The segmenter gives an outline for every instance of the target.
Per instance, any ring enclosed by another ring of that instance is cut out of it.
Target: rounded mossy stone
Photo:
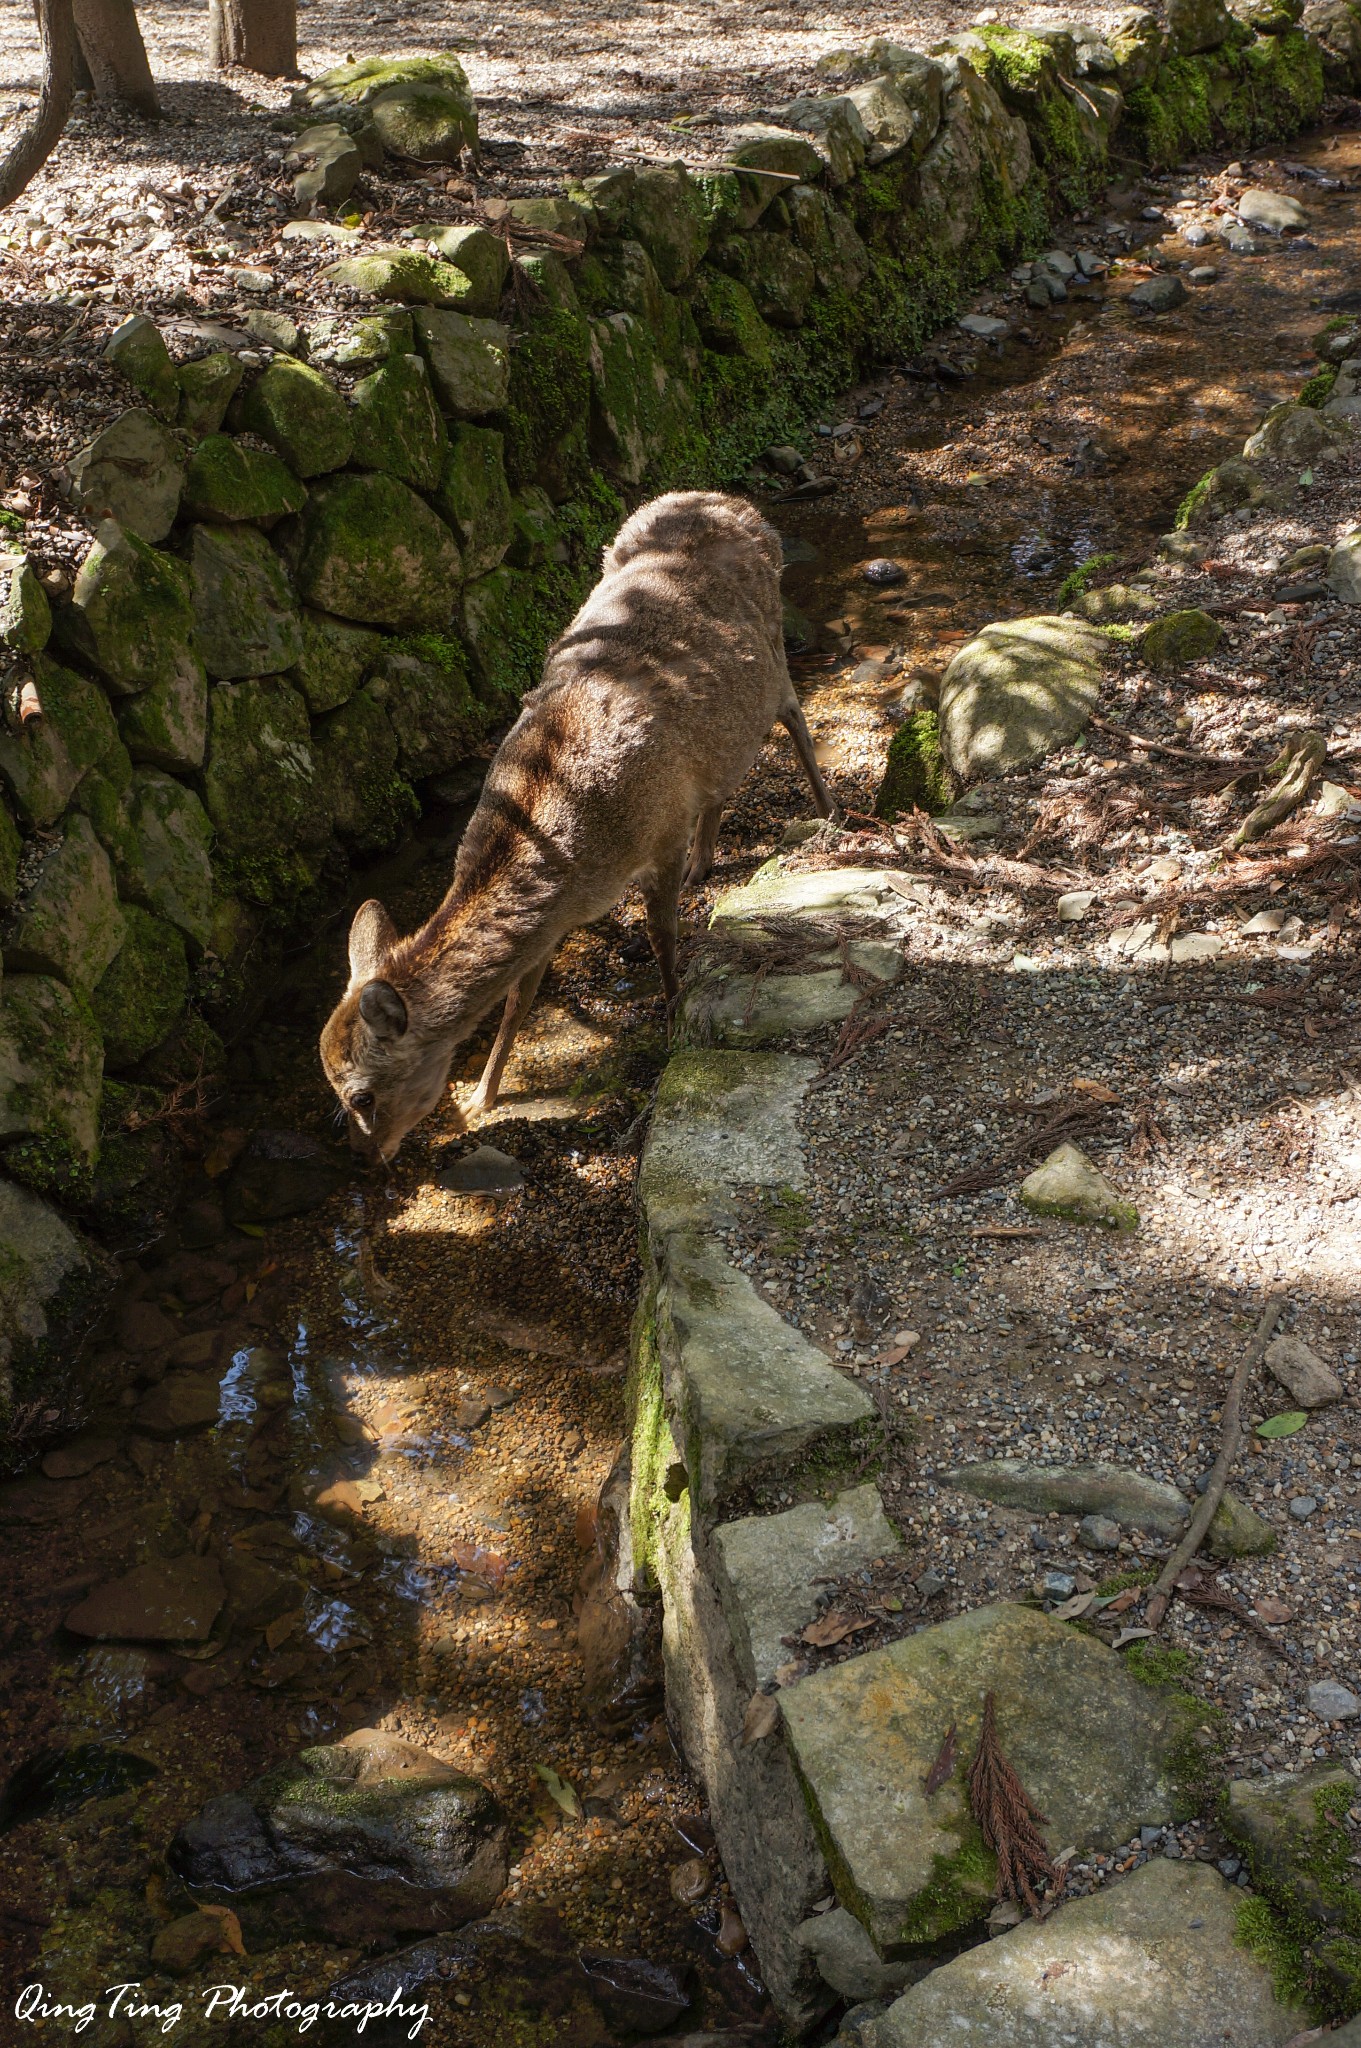
[[[448,451],[433,501],[436,510],[454,529],[460,541],[464,574],[470,581],[499,566],[505,555],[513,534],[511,493],[505,470],[503,436],[495,429],[460,423],[451,428]]]
[[[353,440],[349,410],[341,394],[320,372],[289,357],[279,357],[268,366],[238,401],[234,414],[239,426],[263,438],[299,477],[306,479],[343,467],[352,457]]]
[[[1244,458],[1227,458],[1197,481],[1182,501],[1175,518],[1174,529],[1179,532],[1204,527],[1229,512],[1254,506],[1262,502],[1266,494],[1266,488],[1259,471]]]
[[[536,578],[528,573],[502,567],[466,585],[463,594],[464,637],[471,651],[479,695],[484,703],[515,701],[538,682],[544,652],[553,635],[554,624],[544,619]]]
[[[22,893],[6,929],[5,952],[7,965],[20,972],[55,975],[71,987],[88,995],[122,944],[123,924],[109,859],[88,817],[74,810],[65,819],[61,838],[46,844],[31,875],[25,874]]]
[[[307,608],[302,613],[303,646],[298,660],[288,675],[302,693],[313,716],[320,716],[337,708],[355,694],[384,644],[382,634]]]
[[[185,1006],[188,997],[189,973],[183,936],[176,927],[135,905],[123,906],[124,937],[122,947],[93,990],[90,1004],[103,1035],[106,1064],[116,1070],[133,1065],[164,1038]]]
[[[1134,7],[1126,10],[1107,33],[1105,39],[1116,60],[1116,77],[1122,91],[1129,94],[1151,82],[1162,63],[1165,37],[1163,30],[1155,14],[1146,9]]]
[[[329,283],[342,285],[368,296],[411,306],[455,307],[466,297],[467,280],[462,270],[428,253],[409,247],[374,248],[339,260],[327,267],[323,275]]]
[[[1152,79],[1129,92],[1126,104],[1126,120],[1139,139],[1140,152],[1154,169],[1174,163],[1186,154],[1211,147],[1215,125],[1209,99],[1206,65],[1184,56],[1169,56],[1163,61]]]
[[[209,744],[203,775],[203,804],[219,838],[215,867],[228,890],[268,907],[285,907],[312,884],[317,856],[329,836],[330,819],[312,754],[310,722],[303,696],[280,678],[271,677],[218,686],[211,694]]]
[[[631,313],[618,313],[592,324],[590,348],[591,383],[591,448],[600,462],[627,483],[639,484],[650,470],[664,475],[671,469],[677,448],[684,440],[694,405],[689,388],[663,365],[647,325]]]
[[[39,653],[47,644],[52,629],[52,614],[49,601],[33,562],[25,555],[0,554],[0,644],[15,654]]]
[[[208,684],[203,665],[191,656],[175,677],[120,701],[118,712],[119,735],[132,760],[176,772],[194,771],[202,765],[206,741]]]
[[[773,354],[773,336],[746,285],[740,279],[703,267],[697,275],[691,296],[692,311],[705,345],[721,353],[741,356],[765,369],[771,365]]]
[[[60,642],[100,671],[115,694],[129,694],[175,680],[195,662],[191,647],[194,625],[190,578],[184,564],[109,521],[103,523],[78,572],[70,604],[60,610],[58,625]]]
[[[710,259],[718,269],[739,279],[747,288],[761,316],[776,327],[802,327],[817,283],[812,256],[783,233],[758,229],[746,235],[730,237],[714,246]]]
[[[0,722],[0,783],[8,790],[18,817],[34,827],[48,828],[59,819],[82,775],[117,743],[117,732],[107,696],[94,681],[40,654],[32,658],[32,672],[44,713],[35,730],[16,732]]]
[[[442,627],[450,620],[462,575],[461,557],[452,532],[422,498],[394,477],[376,472],[330,479],[314,488],[303,515],[297,577],[304,600],[319,609],[347,619],[408,631]]]
[[[24,841],[5,801],[0,800],[0,909],[8,909],[15,899],[20,861],[23,853]]]
[[[458,271],[466,281],[466,287],[453,302],[460,311],[475,317],[489,317],[496,313],[509,270],[510,260],[505,240],[482,227],[471,224],[453,224],[441,226],[418,227],[410,232],[433,247],[446,264]]]
[[[855,295],[864,286],[870,271],[870,254],[854,225],[829,194],[814,186],[797,185],[783,195],[795,241],[812,259],[817,283],[824,291]]]
[[[1215,652],[1223,637],[1223,628],[1219,621],[1198,608],[1188,608],[1169,613],[1149,624],[1140,640],[1140,652],[1146,663],[1157,668],[1180,667],[1207,657]]]
[[[183,431],[192,436],[216,434],[221,428],[229,406],[243,380],[244,370],[234,354],[222,351],[178,365],[177,376],[180,392],[178,423]]]
[[[417,797],[397,768],[398,742],[378,693],[371,685],[314,725],[312,742],[318,777],[327,791],[336,835],[356,853],[378,853],[394,845],[421,811]]]
[[[468,757],[486,729],[486,714],[468,683],[466,652],[460,643],[446,636],[428,633],[411,636],[388,649],[378,663],[367,692],[382,706],[396,742],[396,760],[403,775],[416,782],[447,772]]]
[[[358,466],[382,471],[422,491],[433,491],[440,478],[448,446],[448,433],[434,395],[426,364],[419,355],[397,354],[357,384],[353,393],[354,461]]]
[[[375,367],[397,354],[410,353],[414,346],[414,331],[411,313],[403,308],[389,307],[358,319],[344,329],[334,320],[315,324],[311,330],[313,358],[351,370]]]
[[[423,307],[414,314],[416,346],[426,361],[440,405],[450,414],[476,418],[500,411],[505,407],[510,388],[511,362],[510,329],[497,321],[471,318],[458,312]]]
[[[110,337],[103,350],[104,356],[115,365],[153,409],[169,422],[175,420],[180,400],[180,387],[175,368],[163,338],[154,322],[147,315],[133,315],[123,321]]]
[[[875,801],[875,815],[891,820],[918,807],[933,814],[951,808],[960,792],[941,751],[937,715],[926,708],[912,713],[899,727],[890,744],[885,770]]]
[[[291,667],[301,653],[302,635],[297,599],[282,561],[263,534],[248,525],[230,528],[199,523],[192,528],[190,542],[195,648],[209,676],[216,680],[273,674]]]
[[[198,444],[186,466],[182,513],[187,519],[214,522],[256,522],[267,525],[301,510],[307,495],[305,488],[275,453],[248,447],[227,434],[211,434]]]
[[[7,1171],[33,1184],[31,1173],[16,1172],[15,1140],[53,1146],[56,1157],[86,1168],[93,1162],[98,1142],[97,1116],[103,1061],[101,1034],[85,998],[52,976],[8,973],[0,990],[0,1137]],[[34,1157],[29,1164],[34,1172],[41,1162]]]
[[[198,950],[208,943],[214,886],[210,855],[214,832],[197,794],[174,776],[149,767],[134,768],[125,751],[119,747],[84,777],[72,801],[89,819],[114,864],[119,896],[124,904],[135,903],[177,926]]]

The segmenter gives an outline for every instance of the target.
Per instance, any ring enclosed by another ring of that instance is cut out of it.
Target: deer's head
[[[371,899],[357,911],[349,935],[350,984],[321,1032],[320,1051],[324,1069],[347,1117],[352,1148],[375,1164],[391,1161],[408,1131],[439,1103],[445,1091],[451,1050],[447,1037],[432,1028],[427,1012],[427,1000],[416,976],[402,972],[393,959],[400,937],[382,904]]]

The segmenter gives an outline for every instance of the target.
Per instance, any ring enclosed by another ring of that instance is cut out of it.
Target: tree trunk
[[[93,78],[97,99],[120,101],[148,119],[160,118],[159,102],[132,0],[74,0],[75,21],[81,47]]]
[[[210,60],[216,68],[241,67],[269,77],[297,77],[296,0],[209,0],[210,22]]]
[[[76,43],[71,0],[36,0],[36,11],[43,53],[43,78],[37,110],[29,126],[0,161],[0,209],[14,202],[44,163],[64,130],[72,99]]]

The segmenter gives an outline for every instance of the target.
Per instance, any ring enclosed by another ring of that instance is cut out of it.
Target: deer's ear
[[[348,946],[351,984],[368,980],[378,974],[388,954],[397,942],[399,935],[393,922],[382,904],[375,899],[369,899],[356,912],[350,931]]]
[[[371,979],[361,989],[358,1008],[361,1018],[377,1038],[384,1039],[397,1039],[404,1035],[408,1027],[408,1016],[405,1003],[397,990],[389,983],[381,979]]]

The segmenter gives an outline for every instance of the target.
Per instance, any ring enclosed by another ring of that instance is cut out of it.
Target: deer
[[[730,494],[700,491],[668,493],[634,511],[603,555],[600,579],[546,657],[544,673],[496,753],[457,852],[451,886],[427,922],[404,938],[376,898],[360,905],[348,936],[349,981],[321,1034],[321,1064],[347,1119],[352,1148],[372,1164],[390,1163],[408,1132],[442,1101],[456,1049],[500,1003],[503,1014],[481,1078],[459,1117],[460,1129],[494,1109],[508,1056],[552,955],[568,933],[607,914],[633,884],[639,885],[669,1021],[678,1001],[676,951],[681,888],[701,884],[713,863],[722,813],[778,722],[790,736],[822,818],[835,813],[789,673],[782,636],[779,537],[750,504]]]

